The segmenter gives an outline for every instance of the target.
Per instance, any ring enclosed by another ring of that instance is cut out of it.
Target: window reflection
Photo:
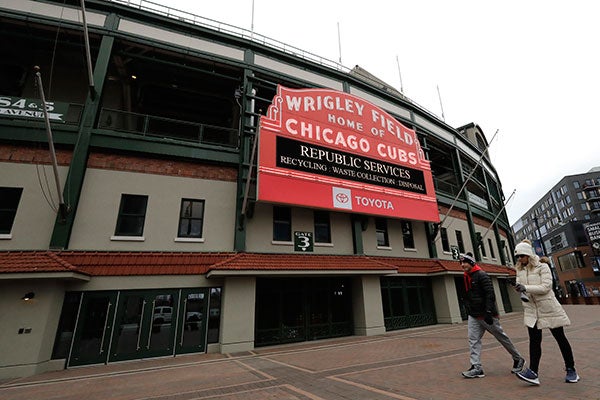
[[[221,288],[211,288],[210,292],[209,307],[208,326],[207,343],[218,343],[219,339],[220,321],[221,299]]]

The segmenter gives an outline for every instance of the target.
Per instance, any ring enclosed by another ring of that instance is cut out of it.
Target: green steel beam
[[[97,91],[94,95],[88,94],[82,117],[79,133],[79,138],[73,150],[73,155],[69,169],[67,179],[69,183],[69,190],[65,188],[63,192],[66,205],[69,209],[67,217],[63,220],[61,216],[57,216],[50,242],[50,248],[67,249],[69,242],[84,179],[89,153],[93,124],[99,109],[101,94],[99,91],[103,88],[112,49],[114,42],[114,38],[109,36],[103,36],[100,47],[93,75],[95,90]]]
[[[253,179],[250,172],[253,143],[253,138],[258,141],[258,132],[251,133],[246,127],[252,129],[252,116],[245,113],[249,111],[250,98],[253,87],[250,79],[254,74],[251,69],[245,68],[241,92],[241,110],[239,118],[240,122],[240,127],[239,131],[240,139],[238,178],[236,202],[236,220],[234,238],[234,250],[241,252],[246,251],[247,220],[252,214],[253,202],[256,200],[254,194],[248,193],[249,198],[244,204],[244,198],[246,194],[246,186],[249,180]],[[249,65],[254,64],[254,53],[250,50],[246,50],[244,57],[244,61]],[[247,210],[242,209],[246,204]],[[258,126],[258,121],[255,121],[255,125]],[[254,162],[256,165],[256,156]]]

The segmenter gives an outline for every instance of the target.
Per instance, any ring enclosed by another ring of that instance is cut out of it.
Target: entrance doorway
[[[174,336],[177,325],[177,299],[178,293],[173,291],[144,292],[125,292],[121,293],[117,307],[115,328],[113,332],[110,360],[115,361],[163,356],[173,354]]]
[[[255,345],[260,346],[353,335],[351,281],[347,278],[297,278],[283,279],[271,278],[273,279],[258,279],[257,284]]]
[[[71,352],[68,362],[68,366],[92,364],[205,351],[207,338],[208,288],[201,289],[175,289],[98,292],[83,292]]]
[[[107,360],[109,346],[117,294],[116,292],[91,292],[85,293],[80,304],[75,332],[74,335],[72,351],[70,356],[68,365],[80,365],[102,363]]]
[[[430,278],[410,277],[382,277],[380,282],[385,326],[387,331],[410,328],[419,326],[432,325],[437,323]]]

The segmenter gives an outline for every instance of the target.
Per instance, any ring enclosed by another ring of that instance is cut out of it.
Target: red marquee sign
[[[277,93],[265,116],[261,117],[259,126],[258,201],[262,201],[333,210],[426,221],[439,222],[439,215],[429,161],[425,158],[414,130],[407,128],[383,110],[360,98],[343,92],[325,89],[305,89],[297,90],[278,86]]]

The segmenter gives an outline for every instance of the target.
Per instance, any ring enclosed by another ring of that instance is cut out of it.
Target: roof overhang
[[[284,277],[303,276],[362,276],[366,275],[387,276],[397,276],[398,272],[391,272],[390,269],[374,270],[260,270],[256,269],[250,270],[228,270],[218,269],[207,272],[207,278],[216,277],[253,276],[267,277],[272,276]]]
[[[32,273],[28,272],[26,273],[12,273],[0,274],[0,280],[31,280],[35,279],[52,280],[78,281],[82,281],[86,282],[90,281],[91,277],[87,275],[79,273],[73,272],[34,272]]]

